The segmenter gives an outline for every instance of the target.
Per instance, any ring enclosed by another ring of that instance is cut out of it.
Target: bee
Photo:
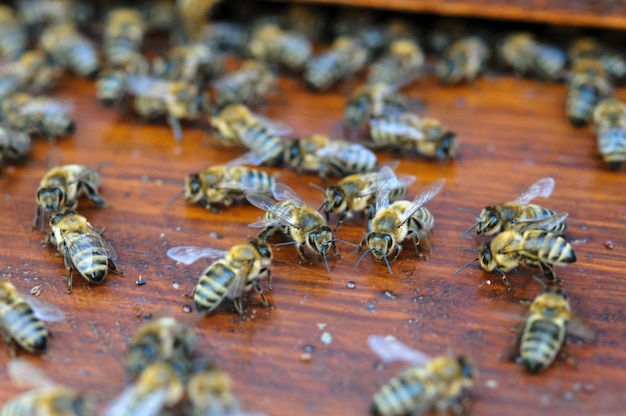
[[[626,57],[623,53],[616,51],[592,37],[582,37],[574,40],[570,46],[568,53],[571,63],[583,58],[591,58],[598,59],[602,64],[605,71],[612,80],[620,81],[626,78]]]
[[[581,320],[571,309],[567,294],[559,287],[548,285],[532,302],[524,322],[519,329],[514,345],[510,350],[509,359],[518,361],[528,373],[535,374],[546,370],[555,359],[558,353],[564,351],[567,346],[567,339],[570,334],[587,341],[592,341],[595,336],[593,328]],[[573,364],[573,358],[567,357],[569,362]]]
[[[390,149],[395,151],[416,153],[431,159],[446,160],[455,159],[458,154],[459,141],[456,133],[452,132],[439,120],[432,118],[422,118],[415,114],[408,112],[384,114],[383,116],[369,119],[369,136],[377,147]]]
[[[37,299],[33,297],[28,297],[18,292],[14,285],[7,281],[0,281],[0,328],[10,349],[11,355],[15,357],[15,343],[30,353],[42,353],[47,348],[48,332],[43,321],[60,321],[64,319],[64,312],[54,305]]]
[[[61,69],[57,66],[51,63],[43,51],[27,51],[16,61],[8,65],[0,72],[0,98],[4,99],[18,91],[31,91],[36,93],[48,91],[57,86],[60,80],[62,73]]]
[[[240,55],[244,55],[249,41],[249,33],[245,26],[239,23],[222,21],[220,22],[210,22],[204,26],[201,33],[200,42],[209,46],[215,50],[235,53]]]
[[[309,60],[312,52],[312,46],[310,40],[303,35],[298,33],[284,30],[274,23],[269,23],[259,24],[252,32],[250,38],[250,42],[248,46],[250,54],[257,59],[277,63],[286,68],[290,71],[295,72],[302,70]]]
[[[357,88],[350,96],[347,101],[344,110],[344,118],[347,129],[352,129],[353,133],[358,131],[359,127],[366,121],[373,117],[380,117],[389,113],[404,112],[408,107],[408,102],[406,98],[402,93],[398,92],[396,86],[382,82],[370,84]]]
[[[182,23],[182,27],[184,31],[185,40],[193,42],[197,41],[201,32],[202,27],[206,24],[206,20],[215,4],[219,3],[219,0],[183,0],[175,3],[176,13],[178,18],[178,22]]]
[[[454,84],[475,79],[483,70],[490,55],[489,49],[485,42],[479,37],[475,36],[470,36],[461,39],[455,42],[447,48],[442,59],[436,66],[436,73],[441,83],[448,84]]]
[[[157,415],[161,414],[161,411],[176,405],[182,400],[185,392],[184,382],[180,374],[168,362],[155,362],[143,370],[136,381],[124,389],[120,395],[110,403],[104,413],[105,416]]]
[[[17,18],[12,8],[6,5],[2,5],[0,8],[0,55],[11,58],[16,58],[22,54],[27,48],[28,40],[26,29]]]
[[[377,157],[373,151],[360,144],[337,139],[332,139],[325,135],[315,134],[290,141],[285,146],[283,161],[289,167],[299,172],[318,172],[324,184],[328,174],[333,171],[341,176],[357,173],[362,173],[374,170],[378,165]]]
[[[576,61],[572,70],[572,74],[568,84],[566,103],[566,110],[570,123],[575,127],[584,127],[592,118],[594,109],[597,103],[602,99],[609,96],[611,92],[611,86],[600,61],[593,58],[581,58]]]
[[[5,160],[16,160],[23,161],[31,150],[32,145],[30,136],[27,133],[11,129],[0,124],[0,168]]]
[[[499,46],[499,55],[503,62],[514,69],[519,74],[531,73],[542,79],[559,80],[563,75],[563,70],[566,63],[567,57],[566,53],[558,47],[538,42],[530,32],[516,32],[507,36]]]
[[[320,254],[324,260],[328,274],[330,273],[327,256],[331,249],[336,256],[338,255],[333,232],[327,225],[323,216],[316,210],[307,205],[293,190],[286,185],[277,183],[273,190],[274,197],[277,201],[264,195],[250,193],[245,196],[251,204],[265,211],[264,219],[249,225],[253,227],[265,227],[259,236],[264,241],[278,229],[292,239],[298,250],[301,264],[305,262],[304,248],[306,247]]]
[[[196,336],[191,328],[171,317],[164,316],[156,320],[146,323],[136,331],[127,349],[125,364],[127,376],[134,381],[150,365],[157,362],[168,362],[179,374],[185,374],[192,369],[192,352],[196,342]]]
[[[131,76],[147,76],[149,72],[149,64],[145,57],[138,53],[130,53],[122,57],[120,56],[116,57],[116,62],[108,65],[99,73],[96,83],[96,96],[101,103],[107,107],[112,107],[117,103],[121,103],[126,96],[128,89],[128,78]]]
[[[502,280],[509,292],[513,289],[505,274],[516,268],[521,264],[528,267],[537,267],[541,269],[545,277],[551,282],[557,281],[552,267],[574,263],[577,259],[573,248],[569,242],[557,234],[540,229],[527,229],[522,231],[512,230],[503,231],[487,242],[483,242],[478,252],[479,256],[456,271],[457,274],[476,261],[480,262],[481,267],[488,272],[495,272]],[[562,214],[548,218],[541,222],[557,222],[563,219]]]
[[[83,35],[76,28],[73,23],[65,22],[51,25],[44,29],[40,40],[42,48],[64,67],[67,67],[80,76],[91,78],[95,76],[100,67],[100,60],[93,44]]]
[[[190,264],[202,257],[208,257],[219,258],[216,262],[212,263],[202,274],[194,291],[194,301],[198,311],[208,314],[217,308],[225,298],[231,299],[238,313],[243,316],[242,296],[244,292],[254,288],[266,308],[270,305],[258,280],[266,275],[267,285],[271,289],[271,271],[269,267],[272,260],[272,252],[270,247],[263,239],[257,238],[244,244],[236,245],[226,252],[217,249],[189,246],[179,246],[168,250],[167,255],[175,261]]]
[[[197,85],[184,81],[170,81],[140,75],[127,77],[129,91],[134,97],[135,111],[142,117],[152,120],[165,115],[173,130],[176,141],[182,140],[182,131],[179,120],[198,120],[208,105],[208,97],[201,91]]]
[[[252,152],[258,160],[256,164],[274,165],[280,162],[283,156],[284,144],[280,136],[290,129],[274,121],[253,113],[243,104],[231,104],[216,110],[210,120],[211,125],[217,130],[220,140],[228,144],[235,143],[239,144]]]
[[[5,416],[59,415],[68,416],[91,416],[96,414],[96,407],[92,400],[84,394],[69,387],[58,385],[53,381],[38,368],[26,361],[19,359],[14,359],[9,362],[7,371],[15,385],[33,387],[33,389],[6,402],[0,410],[0,415]]]
[[[604,160],[612,170],[616,170],[620,168],[626,160],[626,105],[616,98],[608,98],[599,102],[594,110],[593,117],[593,122],[597,140],[598,148]]]
[[[513,201],[486,207],[479,213],[477,223],[461,235],[465,235],[476,227],[477,234],[492,235],[508,230],[522,231],[529,228],[536,228],[540,227],[546,231],[562,235],[566,229],[566,223],[562,221],[542,222],[549,218],[556,218],[559,214],[541,206],[529,203],[537,197],[547,198],[551,195],[555,185],[554,178],[546,177],[538,180],[527,188]],[[562,213],[563,218],[563,221],[568,213]]]
[[[106,278],[107,272],[122,274],[117,268],[115,262],[117,254],[111,245],[106,242],[99,232],[94,229],[85,217],[79,215],[74,211],[69,210],[52,215],[50,221],[52,232],[47,235],[45,242],[51,245],[56,245],[58,251],[63,258],[65,266],[69,273],[67,280],[68,284],[67,294],[71,292],[73,285],[72,275],[75,268],[88,282],[95,284],[102,284]]]
[[[324,190],[325,199],[323,207],[327,222],[331,213],[339,213],[339,219],[334,231],[336,231],[351,212],[356,211],[365,212],[369,221],[373,218],[376,194],[376,186],[379,176],[378,172],[370,172],[366,173],[359,173],[344,177],[336,185],[332,185]],[[414,182],[415,177],[410,175],[406,175],[397,178],[397,183],[393,185],[389,195],[390,202],[403,198],[408,193],[408,186]]]
[[[264,62],[256,60],[247,60],[242,63],[240,68],[213,82],[212,86],[216,93],[216,103],[217,107],[223,107],[232,104],[237,104],[256,105],[265,103],[267,95],[277,86],[277,77],[273,70]]]
[[[35,227],[41,220],[41,227],[42,233],[44,228],[44,218],[46,214],[49,215],[69,209],[76,208],[78,198],[84,194],[97,206],[101,208],[106,206],[105,202],[99,194],[98,189],[101,183],[101,176],[98,170],[75,164],[69,164],[52,168],[46,173],[40,182],[36,197],[37,203],[34,222]]]
[[[126,56],[138,53],[143,42],[145,31],[144,19],[139,11],[133,8],[118,7],[109,12],[105,23],[103,52],[109,62],[118,62],[121,60],[126,60]]]
[[[224,64],[221,58],[206,45],[199,43],[184,45],[178,45],[169,50],[165,57],[156,57],[153,61],[153,72],[156,77],[171,80],[202,83],[205,79],[214,77],[224,71]]]
[[[377,180],[375,214],[368,227],[368,232],[359,245],[359,250],[366,246],[368,247],[355,265],[356,268],[369,251],[377,259],[385,261],[390,274],[393,274],[389,262],[397,257],[402,248],[401,244],[408,236],[412,236],[414,245],[419,256],[423,257],[425,251],[429,252],[430,236],[435,224],[433,215],[423,205],[437,195],[445,184],[445,179],[441,179],[431,184],[411,201],[405,200],[399,200],[390,204],[390,195],[399,182],[391,168],[384,166],[380,171]]]
[[[75,130],[75,123],[71,114],[73,107],[71,103],[42,96],[35,97],[25,93],[17,93],[5,99],[0,103],[0,110],[5,121],[9,127],[36,135],[44,135],[52,138],[72,135]]]
[[[432,358],[420,351],[416,350],[397,340],[380,335],[371,335],[368,339],[368,344],[384,363],[396,361],[406,361],[412,365],[383,385],[374,395],[371,410],[371,415],[382,416],[421,415],[434,411],[441,413],[446,413],[450,412],[456,415],[468,414],[471,403],[467,390],[476,383],[478,376],[478,371],[476,366],[470,358],[463,356],[444,355]]]
[[[393,84],[402,83],[404,84],[416,77],[423,68],[425,60],[424,54],[421,48],[414,38],[402,37],[391,42],[386,53],[370,66],[368,74],[368,84],[382,83]]]
[[[191,375],[187,383],[187,394],[192,408],[190,414],[192,416],[225,415],[240,415],[240,405],[238,400],[233,391],[233,384],[231,379],[228,374],[212,365],[205,365]]]

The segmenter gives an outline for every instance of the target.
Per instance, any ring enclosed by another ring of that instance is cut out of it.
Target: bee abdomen
[[[550,365],[556,356],[561,347],[564,337],[561,327],[548,320],[534,320],[521,342],[520,354],[525,368],[529,373],[536,373],[541,371]]]
[[[8,310],[4,318],[4,326],[7,327],[18,344],[28,351],[37,353],[42,352],[47,348],[47,339],[48,333],[42,321],[36,317],[31,307],[24,301],[14,303],[12,307]]]
[[[567,103],[567,114],[572,125],[579,127],[586,125],[589,121],[591,119],[594,108],[599,98],[599,94],[598,89],[590,85],[583,84],[577,87],[570,87],[567,96],[566,105]]]
[[[228,293],[228,287],[236,276],[234,272],[223,264],[221,260],[210,266],[199,280],[194,292],[194,301],[198,310],[210,312],[218,306]]]
[[[381,416],[388,416],[403,415],[411,413],[417,406],[425,394],[426,389],[422,382],[418,380],[408,380],[401,375],[392,379],[379,390],[375,395],[371,410],[372,415]]]
[[[597,136],[597,140],[598,148],[604,160],[612,169],[616,170],[620,168],[626,160],[626,128],[610,128],[608,129],[600,130]]]
[[[244,146],[258,154],[267,155],[266,162],[268,164],[275,164],[279,162],[283,152],[283,147],[281,139],[273,134],[261,123],[255,123],[247,127],[247,131],[242,135],[241,141]]]
[[[108,265],[109,259],[107,255],[98,252],[91,247],[75,254],[72,260],[76,268],[90,283],[101,284],[105,278],[109,267]]]

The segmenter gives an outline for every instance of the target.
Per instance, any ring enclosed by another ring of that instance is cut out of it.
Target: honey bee
[[[436,66],[436,73],[441,83],[448,84],[454,84],[475,79],[483,70],[490,55],[489,49],[485,42],[479,37],[475,36],[470,36],[461,39],[455,42],[447,48],[442,59]]]
[[[278,182],[273,189],[274,198],[278,201],[260,194],[249,193],[245,196],[251,204],[265,211],[264,219],[249,225],[253,227],[265,227],[259,236],[264,241],[278,229],[291,238],[298,249],[301,264],[305,262],[304,248],[306,247],[322,255],[328,274],[330,274],[330,268],[328,264],[327,256],[331,249],[336,256],[338,255],[333,232],[327,225],[323,216],[316,210],[307,205],[290,187]]]
[[[74,209],[77,205],[77,199],[84,194],[99,207],[105,207],[105,202],[98,193],[98,189],[101,183],[101,176],[98,170],[75,164],[69,164],[52,168],[46,173],[40,182],[36,197],[37,201],[34,223],[35,227],[40,221],[42,233],[44,228],[44,217],[67,209]]]
[[[363,123],[371,118],[380,117],[389,113],[404,112],[408,107],[408,102],[406,98],[402,93],[398,92],[396,86],[382,82],[370,84],[358,88],[351,94],[346,103],[344,111],[344,118],[347,129],[352,129],[353,133],[358,133],[358,129]]]
[[[222,58],[212,51],[207,45],[199,43],[184,45],[178,45],[169,50],[165,57],[156,57],[153,61],[153,72],[156,77],[171,80],[191,82],[202,82],[219,74],[224,71],[224,64]]]
[[[264,62],[256,60],[247,60],[242,63],[240,68],[213,82],[212,86],[216,93],[216,106],[223,107],[232,104],[244,104],[253,106],[265,103],[267,95],[277,86],[277,77],[273,70]]]
[[[115,261],[118,255],[113,248],[91,225],[86,218],[71,210],[57,213],[51,217],[50,222],[52,232],[47,235],[45,242],[51,245],[56,245],[58,252],[64,259],[65,268],[70,271],[67,279],[68,285],[67,293],[71,292],[73,285],[72,275],[75,268],[88,282],[95,284],[102,284],[106,278],[107,272],[122,274],[117,268]]]
[[[366,244],[368,248],[363,254],[355,265],[356,268],[369,251],[376,259],[384,260],[388,268],[389,273],[393,274],[389,262],[397,257],[402,248],[401,244],[408,236],[412,236],[414,245],[419,256],[423,257],[425,252],[429,252],[430,240],[430,235],[435,224],[433,216],[423,205],[437,195],[445,184],[445,179],[441,179],[431,184],[411,201],[403,200],[396,201],[390,204],[390,196],[393,190],[398,185],[398,180],[391,168],[384,166],[380,171],[377,177],[375,215],[368,227],[368,233],[362,240],[359,246],[360,251]]]
[[[201,32],[200,42],[207,45],[216,50],[235,53],[241,55],[245,54],[247,45],[249,40],[249,35],[248,31],[244,25],[238,23],[222,21],[220,22],[211,22],[205,25]]]
[[[617,51],[602,43],[597,39],[590,37],[582,37],[574,40],[570,46],[568,53],[570,61],[574,62],[582,58],[592,58],[597,59],[601,62],[604,69],[610,78],[616,81],[620,81],[626,78],[626,56],[622,53]]]
[[[233,391],[233,384],[231,379],[228,374],[212,365],[205,365],[202,368],[192,374],[187,383],[187,393],[192,409],[190,413],[191,416],[201,416],[216,415],[221,416],[240,415],[240,405],[238,400]]]
[[[217,130],[220,140],[229,144],[238,143],[250,151],[250,156],[256,155],[256,163],[250,160],[251,164],[259,164],[274,165],[280,162],[283,156],[284,144],[279,136],[290,130],[276,121],[265,118],[252,112],[243,104],[231,104],[216,110],[210,120],[211,125]]]
[[[30,136],[26,133],[19,131],[0,125],[0,169],[5,160],[24,160],[30,151],[32,146]]]
[[[371,415],[382,416],[422,415],[434,410],[439,413],[446,413],[450,412],[456,415],[468,414],[471,403],[467,390],[474,385],[478,377],[478,371],[473,361],[465,356],[444,355],[432,358],[420,351],[416,350],[397,340],[380,335],[371,335],[368,339],[368,344],[384,363],[396,361],[406,361],[412,365],[383,385],[374,396],[371,411]]]
[[[354,174],[343,178],[336,185],[332,185],[324,190],[325,198],[323,209],[328,222],[331,213],[339,213],[339,219],[334,231],[336,231],[350,213],[356,211],[365,212],[369,221],[373,218],[376,195],[376,186],[379,176],[378,172],[371,172]],[[403,198],[408,193],[408,186],[414,182],[415,177],[410,175],[405,175],[397,178],[397,183],[391,186],[389,197],[390,201],[394,201]]]
[[[19,59],[3,68],[0,74],[0,98],[4,99],[18,91],[29,91],[37,93],[46,92],[57,86],[60,80],[63,71],[57,66],[50,62],[44,52],[40,51],[28,51],[23,53]]]
[[[567,345],[568,335],[573,335],[590,342],[594,337],[594,329],[582,321],[571,309],[566,293],[559,287],[548,285],[543,292],[538,295],[531,304],[527,315],[518,332],[515,343],[509,354],[511,360],[518,360],[529,374],[535,374],[546,370],[552,363],[559,352],[564,350]],[[573,363],[572,358],[567,358]]]
[[[416,77],[423,68],[425,59],[423,51],[415,39],[403,37],[392,41],[388,47],[386,54],[385,54],[371,65],[368,74],[368,84],[382,83],[393,84],[402,83],[404,84]]]
[[[257,59],[277,63],[293,72],[300,71],[305,65],[311,56],[312,50],[312,46],[310,40],[301,34],[281,29],[277,24],[269,22],[258,25],[252,32],[250,38],[250,42],[248,46],[250,54]]]
[[[207,18],[211,12],[211,10],[220,0],[183,0],[175,3],[178,20],[184,29],[185,40],[193,42],[197,41],[199,36],[201,33],[201,29],[206,23]]]
[[[318,172],[324,184],[328,174],[333,171],[341,176],[357,173],[362,173],[374,170],[378,165],[377,157],[374,152],[360,144],[337,139],[332,139],[325,135],[316,134],[289,141],[285,147],[283,159],[285,165],[299,172]]]
[[[7,125],[12,128],[36,135],[44,135],[50,138],[60,137],[73,134],[75,130],[75,123],[71,115],[73,104],[63,101],[57,100],[44,96],[39,96],[35,97],[25,93],[17,93],[5,99],[0,103],[0,109]]]
[[[196,120],[200,118],[208,104],[208,97],[201,91],[197,85],[184,81],[170,81],[139,75],[127,77],[129,91],[134,97],[135,111],[142,117],[151,120],[165,115],[173,131],[176,141],[182,140],[182,130],[179,120]]]
[[[192,352],[196,342],[196,336],[191,328],[171,317],[165,316],[156,320],[146,323],[135,332],[127,350],[125,364],[127,376],[134,381],[147,367],[157,362],[168,362],[179,374],[187,374],[192,368]]]
[[[109,12],[105,23],[103,52],[109,62],[118,62],[121,60],[126,60],[126,56],[138,53],[143,42],[145,30],[143,17],[137,9],[122,7],[118,7]]]
[[[431,159],[448,160],[457,158],[459,144],[457,135],[449,130],[441,121],[433,118],[422,118],[415,114],[407,112],[387,114],[381,117],[371,118],[369,122],[369,136],[377,147],[390,149],[395,151],[416,153]]]
[[[129,76],[146,76],[149,72],[149,63],[140,53],[130,53],[123,56],[116,56],[116,63],[111,63],[104,68],[98,75],[96,83],[96,96],[101,103],[107,107],[112,107],[117,103],[121,103],[128,91],[128,80]]]
[[[608,98],[599,102],[594,110],[593,117],[594,128],[596,135],[598,147],[600,153],[605,161],[611,169],[616,170],[620,168],[626,160],[626,105],[616,98]]]
[[[243,317],[242,294],[253,287],[266,307],[270,305],[258,280],[265,275],[268,287],[271,287],[271,271],[269,267],[272,259],[272,252],[270,247],[263,239],[257,238],[244,244],[236,245],[226,252],[217,249],[191,246],[179,246],[168,250],[167,255],[175,261],[190,264],[200,258],[205,257],[219,258],[216,262],[212,263],[202,274],[194,291],[194,301],[198,311],[208,314],[217,308],[225,298],[231,299],[238,313]]]
[[[532,34],[527,32],[517,32],[507,36],[499,46],[499,56],[507,65],[511,67],[519,74],[531,73],[537,76],[541,79],[558,80],[563,77],[563,70],[566,63],[567,57],[566,53],[558,47],[538,42],[537,42]]]
[[[96,414],[96,407],[92,400],[84,394],[69,387],[58,385],[53,381],[38,368],[26,361],[19,359],[12,359],[8,365],[8,372],[15,385],[32,387],[33,389],[6,402],[0,410],[0,415],[5,416],[59,415],[68,416],[91,416]]]
[[[457,274],[476,261],[480,262],[481,267],[488,272],[495,272],[502,280],[509,292],[513,289],[505,274],[516,268],[521,264],[528,267],[537,267],[541,269],[545,277],[551,282],[557,281],[552,267],[574,263],[577,259],[573,248],[569,242],[557,234],[540,229],[527,229],[522,231],[512,230],[503,231],[487,242],[481,244],[478,257],[456,271]],[[557,215],[554,219],[550,217],[542,222],[555,222],[562,221],[562,216]]]
[[[43,321],[60,321],[64,319],[64,314],[62,310],[52,304],[19,293],[13,284],[7,281],[0,281],[0,328],[10,349],[11,355],[15,356],[15,344],[32,353],[41,353],[47,348],[48,332]]]
[[[105,416],[124,416],[139,415],[156,416],[166,409],[175,406],[183,399],[185,388],[181,375],[168,362],[156,362],[143,369],[136,381],[124,389],[120,395],[110,403],[104,413]]]
[[[513,201],[485,207],[478,216],[478,222],[461,235],[465,235],[476,227],[477,234],[492,235],[508,230],[522,231],[529,228],[539,228],[557,234],[563,234],[566,229],[565,219],[568,213],[559,214],[555,212],[538,205],[529,203],[537,197],[547,198],[551,195],[555,185],[554,178],[546,177],[538,180],[525,190]],[[550,218],[556,219],[560,217],[560,221],[543,221]]]
[[[12,8],[7,5],[2,5],[0,8],[0,55],[11,58],[16,58],[22,54],[27,48],[28,40],[26,29],[17,18]]]
[[[600,100],[610,95],[611,87],[604,70],[603,66],[599,60],[592,58],[581,58],[576,61],[572,70],[572,75],[569,81],[566,102],[566,110],[570,123],[575,127],[584,127],[592,118],[594,108]]]
[[[73,23],[64,22],[52,25],[44,29],[40,40],[42,48],[64,67],[67,67],[80,76],[91,78],[95,76],[100,67],[100,60],[93,44],[83,35],[76,28]]]

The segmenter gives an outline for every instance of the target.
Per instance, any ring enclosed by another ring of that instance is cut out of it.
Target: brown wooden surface
[[[549,23],[563,25],[598,27],[617,29],[623,29],[626,25],[626,4],[622,1],[603,0],[599,1],[589,0],[581,1],[559,0],[522,0],[518,1],[498,0],[354,0],[277,0],[306,3],[332,4],[404,11],[423,12],[455,16],[468,16],[495,19],[500,19]]]
[[[480,380],[472,391],[475,415],[528,414],[575,415],[614,415],[626,412],[626,321],[624,316],[626,249],[626,174],[607,170],[597,155],[591,131],[571,128],[564,115],[565,86],[504,77],[481,79],[469,86],[441,87],[431,79],[421,79],[407,93],[426,102],[428,115],[443,119],[459,136],[462,144],[458,161],[443,164],[422,159],[402,160],[397,172],[419,177],[410,194],[438,178],[447,178],[446,189],[427,205],[437,220],[430,260],[418,260],[410,246],[392,264],[395,274],[390,277],[384,264],[368,256],[356,270],[353,266],[359,257],[351,246],[339,246],[343,259],[330,259],[332,273],[329,277],[320,258],[309,253],[310,264],[298,265],[293,246],[275,248],[273,290],[268,293],[273,307],[265,310],[253,292],[244,301],[250,319],[241,321],[229,302],[193,326],[200,340],[197,352],[230,373],[245,408],[275,415],[366,415],[374,391],[402,368],[400,364],[381,369],[365,342],[369,334],[389,334],[431,355],[452,351],[472,356],[481,370]],[[93,166],[112,161],[103,171],[102,195],[111,206],[100,210],[81,200],[79,210],[96,228],[103,227],[120,256],[118,262],[126,277],[109,276],[104,284],[96,287],[77,277],[72,294],[65,293],[63,260],[39,243],[44,236],[31,228],[37,186],[46,169],[46,157],[53,146],[45,140],[37,140],[27,165],[5,168],[0,185],[2,249],[0,253],[0,275],[27,293],[34,285],[41,285],[43,299],[63,307],[67,320],[47,325],[53,335],[47,352],[39,357],[20,352],[61,383],[82,389],[95,397],[101,408],[124,387],[123,358],[128,339],[142,323],[141,315],[170,309],[180,314],[209,259],[187,266],[176,264],[165,256],[168,248],[180,245],[198,245],[226,249],[249,238],[255,231],[247,226],[262,214],[250,205],[239,205],[215,214],[179,200],[166,210],[163,205],[178,191],[184,175],[239,156],[241,149],[225,149],[207,139],[207,123],[186,124],[184,141],[178,146],[166,124],[147,124],[99,105],[94,98],[92,82],[68,77],[56,96],[75,100],[78,124],[75,136],[57,142],[67,162]],[[574,311],[598,329],[596,345],[574,343],[570,349],[578,364],[578,370],[559,360],[544,374],[531,376],[503,358],[526,307],[519,302],[532,300],[541,288],[526,268],[508,275],[515,290],[510,295],[495,276],[480,271],[477,265],[455,277],[454,271],[474,256],[457,248],[478,246],[475,240],[458,236],[475,221],[471,215],[457,211],[459,207],[479,210],[487,204],[514,199],[528,184],[545,175],[557,179],[552,198],[540,201],[549,208],[570,213],[568,237],[576,249],[578,263],[556,270],[569,293]],[[338,132],[345,97],[336,91],[323,95],[308,94],[294,79],[283,79],[284,98],[271,102],[266,115],[289,123],[297,134]],[[320,192],[306,184],[317,177],[281,171],[281,180],[295,188],[315,207],[322,202]],[[357,243],[363,236],[365,223],[357,217],[342,226],[336,237]],[[0,369],[0,403],[22,391],[10,383],[3,364]],[[10,360],[8,348],[0,348],[0,363]],[[327,330],[333,341],[325,345],[320,338]],[[312,348],[310,362],[300,356]],[[141,277],[148,282],[142,287],[134,283]]]

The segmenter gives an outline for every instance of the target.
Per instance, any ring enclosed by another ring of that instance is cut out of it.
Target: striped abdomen
[[[328,159],[334,167],[340,171],[342,175],[347,175],[357,173],[362,173],[374,170],[378,163],[376,155],[372,151],[365,147],[357,144],[348,144],[338,143],[334,152]]]
[[[559,265],[572,263],[576,261],[576,257],[572,246],[563,238],[554,233],[541,230],[528,230],[523,232],[522,236],[523,240],[521,244],[523,247],[523,252],[525,256],[539,261],[540,262],[555,265]]]
[[[426,410],[431,403],[434,392],[432,388],[429,388],[424,384],[425,376],[423,369],[410,368],[406,370],[398,376],[393,378],[381,388],[374,396],[371,413],[377,416],[399,416],[409,414],[420,414],[418,410]]]
[[[519,216],[514,216],[509,219],[503,218],[505,225],[505,229],[522,229],[529,224],[529,220],[535,220],[540,221],[546,218],[556,216],[557,212],[550,210],[539,205],[531,204],[525,206],[525,207]],[[567,225],[565,221],[549,224],[540,228],[543,230],[558,234],[562,234],[566,231]]]
[[[241,190],[247,192],[252,192],[264,194],[271,194],[273,188],[275,184],[275,180],[273,176],[263,171],[244,167],[234,167],[228,173],[226,182],[233,183],[241,185]]]
[[[126,72],[122,69],[107,69],[100,74],[96,84],[96,96],[105,106],[112,106],[122,98],[126,91]]]
[[[613,169],[619,169],[626,160],[626,128],[623,126],[615,126],[617,127],[599,128],[597,132],[597,141],[598,149],[602,156],[604,161]]]
[[[575,82],[569,85],[566,101],[566,111],[571,124],[577,127],[581,127],[585,125],[591,120],[594,108],[601,97],[598,87],[589,83],[577,83]]]
[[[277,135],[272,132],[261,122],[254,122],[245,123],[239,130],[239,140],[242,145],[256,154],[264,156],[264,164],[271,165],[277,164],[281,160],[283,152],[283,142]]]
[[[520,356],[523,362],[525,369],[530,373],[537,373],[547,368],[554,360],[560,350],[565,338],[566,332],[565,322],[560,326],[554,321],[546,319],[531,320],[528,323],[521,340],[520,347]]]
[[[46,350],[48,333],[44,325],[43,321],[36,317],[34,311],[28,303],[18,297],[7,301],[6,310],[2,317],[2,325],[7,333],[23,348],[30,352],[40,353]]]
[[[212,264],[203,274],[200,278],[196,286],[194,293],[194,300],[196,307],[199,311],[210,312],[216,308],[229,294],[229,287],[236,282],[237,276],[233,269],[228,267],[224,259],[221,259]]]
[[[343,63],[342,61],[336,52],[329,52],[312,59],[307,63],[304,76],[305,82],[308,88],[314,91],[321,91],[328,88],[343,76],[344,71],[341,67]]]
[[[77,238],[77,240],[70,243],[69,249],[71,262],[79,273],[88,281],[95,284],[101,284],[105,280],[110,264],[110,260],[105,247],[101,246],[97,240],[92,238],[88,233]]]
[[[414,147],[419,143],[418,139],[422,138],[423,134],[419,127],[419,120],[416,118],[411,118],[404,113],[398,115],[392,114],[382,117],[372,118],[370,121],[370,137],[373,142],[380,146],[389,147],[397,147],[402,146],[407,148],[411,146]]]

